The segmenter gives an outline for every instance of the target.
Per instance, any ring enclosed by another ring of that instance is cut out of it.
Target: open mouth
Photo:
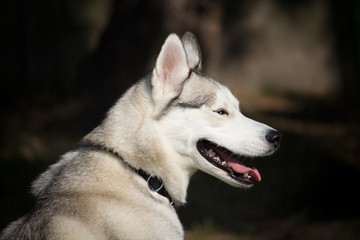
[[[260,174],[256,168],[252,168],[244,165],[244,163],[240,160],[245,158],[234,153],[227,149],[207,140],[202,139],[197,142],[197,148],[201,155],[208,161],[215,166],[227,172],[229,176],[235,180],[240,182],[246,185],[251,185],[255,182],[261,181],[261,177]]]

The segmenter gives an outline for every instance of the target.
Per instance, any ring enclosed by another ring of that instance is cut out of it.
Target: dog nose
[[[280,144],[280,142],[282,138],[282,134],[278,131],[274,130],[270,130],[266,135],[266,138],[268,141],[269,142],[275,145],[275,146],[279,146]]]

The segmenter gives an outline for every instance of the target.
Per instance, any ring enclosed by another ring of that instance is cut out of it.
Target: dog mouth
[[[241,160],[244,159],[244,156],[241,156],[225,148],[207,140],[202,139],[197,142],[197,148],[199,152],[205,159],[218,168],[223,170],[233,179],[246,185],[252,185],[256,182],[261,181],[261,176],[257,169],[246,166]]]

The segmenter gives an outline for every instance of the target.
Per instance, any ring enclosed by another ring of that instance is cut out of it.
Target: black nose
[[[282,134],[278,131],[274,130],[269,130],[267,134],[266,133],[266,138],[268,141],[269,142],[275,145],[276,146],[278,146],[279,145],[282,138]]]

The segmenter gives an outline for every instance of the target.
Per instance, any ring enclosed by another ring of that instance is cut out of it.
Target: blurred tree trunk
[[[349,1],[337,1],[333,0],[331,3],[331,7],[333,19],[333,25],[335,29],[336,45],[340,71],[341,71],[341,82],[340,88],[341,100],[344,106],[350,109],[355,110],[359,108],[360,100],[360,77],[359,73],[360,45],[360,41],[359,37],[360,33],[360,4],[357,0]]]

